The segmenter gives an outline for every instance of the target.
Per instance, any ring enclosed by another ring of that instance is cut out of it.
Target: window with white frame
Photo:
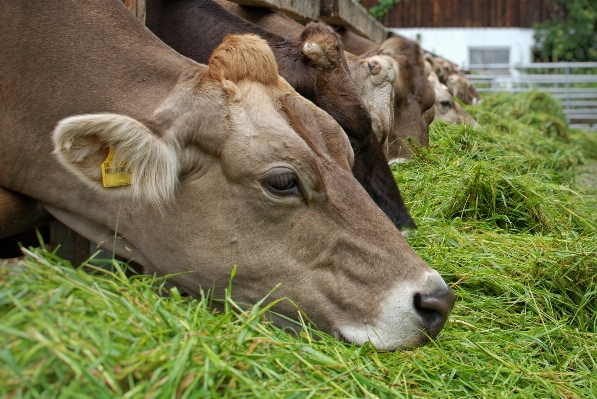
[[[494,47],[492,48],[469,48],[470,65],[474,65],[479,66],[479,65],[498,64],[510,64],[510,47]]]

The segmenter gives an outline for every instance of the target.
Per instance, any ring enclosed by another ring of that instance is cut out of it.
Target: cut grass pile
[[[115,274],[84,267],[76,269],[43,249],[31,249],[18,268],[0,268],[0,397],[114,397],[181,398],[198,397],[327,398],[370,397],[397,398],[597,398],[597,189],[577,184],[574,169],[597,158],[597,135],[570,131],[560,119],[562,132],[548,119],[557,114],[557,103],[534,92],[488,98],[482,105],[468,108],[484,127],[473,128],[436,123],[431,127],[431,151],[420,151],[412,162],[394,167],[394,172],[419,228],[409,239],[419,254],[442,275],[455,291],[457,301],[449,321],[436,341],[423,347],[382,354],[367,345],[361,348],[335,341],[324,334],[316,341],[310,328],[294,337],[263,321],[264,309],[258,306],[242,311],[228,298],[226,310],[218,315],[208,310],[209,298],[197,299],[182,298],[174,288],[168,296],[161,295],[164,279],[145,276],[126,277],[119,262]]]

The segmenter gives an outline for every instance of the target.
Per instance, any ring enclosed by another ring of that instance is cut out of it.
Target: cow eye
[[[299,190],[298,179],[294,173],[290,172],[280,173],[271,175],[266,177],[263,182],[264,186],[272,193],[276,195],[283,196],[288,196],[295,195],[299,194]]]
[[[451,105],[449,101],[441,101],[440,104],[445,107],[451,107]]]

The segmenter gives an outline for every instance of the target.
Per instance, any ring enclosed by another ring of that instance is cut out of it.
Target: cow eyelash
[[[298,179],[294,173],[290,172],[286,172],[273,175],[267,176],[263,181],[264,186],[272,193],[279,196],[288,196],[297,195],[300,193]]]

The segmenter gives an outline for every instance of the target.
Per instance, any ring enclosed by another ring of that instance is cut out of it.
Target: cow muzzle
[[[436,337],[444,326],[455,303],[455,295],[436,271],[430,270],[415,282],[402,282],[396,285],[379,305],[378,316],[372,324],[365,324],[359,325],[353,324],[341,326],[333,332],[336,338],[360,345],[369,342],[379,350],[384,351],[391,351],[403,348],[421,345]]]
[[[453,292],[448,286],[447,290],[439,293],[426,294],[420,293],[416,293],[414,297],[414,304],[415,308],[422,318],[422,324],[425,331],[431,338],[435,338],[439,333],[447,320],[448,316],[452,309],[455,302],[455,297]]]

